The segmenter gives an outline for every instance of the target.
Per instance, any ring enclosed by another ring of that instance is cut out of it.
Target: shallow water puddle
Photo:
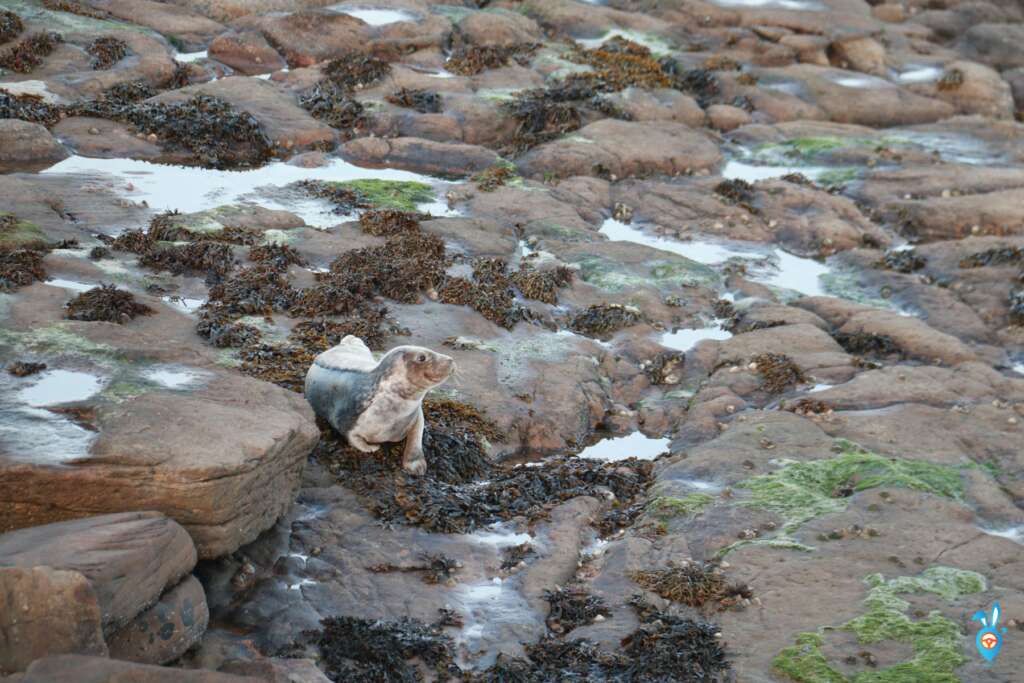
[[[808,296],[815,296],[827,294],[820,278],[831,271],[826,265],[812,259],[795,256],[777,248],[773,248],[768,253],[756,246],[740,246],[729,243],[706,241],[682,241],[650,235],[639,229],[610,218],[602,224],[600,231],[614,241],[628,241],[677,254],[698,262],[711,265],[721,263],[732,258],[740,258],[753,261],[748,267],[748,276],[751,280],[768,285],[790,290]]]
[[[59,370],[51,370],[33,378],[17,379],[0,372],[0,454],[11,461],[50,465],[54,465],[87,457],[97,433],[77,425],[65,415],[57,413],[43,407],[62,403],[84,400],[98,393],[104,383],[99,377],[88,373]]]
[[[372,26],[380,26],[403,21],[410,21],[414,22],[418,20],[417,16],[406,11],[380,8],[363,7],[354,7],[343,5],[332,5],[325,9],[357,18]]]
[[[466,538],[478,543],[500,549],[519,545],[535,540],[529,533],[516,533],[508,524],[499,523],[467,535]]]
[[[892,77],[897,81],[901,83],[922,83],[936,81],[943,75],[944,71],[943,67],[931,65],[905,65],[904,71],[898,72],[892,72]]]
[[[1015,363],[1012,367],[1012,370],[1020,375],[1024,376],[1024,362]]]
[[[609,31],[599,38],[593,38],[577,39],[576,42],[587,49],[593,49],[599,47],[605,42],[616,37],[625,39],[641,45],[648,48],[653,55],[663,55],[667,54],[671,51],[668,45],[657,37],[635,31],[619,29],[614,29]]]
[[[65,370],[50,370],[39,375],[35,383],[21,390],[18,394],[20,400],[32,407],[40,407],[85,400],[99,392],[105,383],[98,377],[90,373]]]
[[[122,191],[126,198],[147,204],[150,208],[160,211],[171,210],[192,213],[232,204],[258,205],[264,208],[287,210],[299,215],[310,226],[324,228],[336,225],[345,218],[330,212],[330,204],[324,200],[298,197],[266,196],[260,190],[273,190],[301,180],[344,181],[367,179],[421,182],[433,186],[437,197],[443,197],[443,189],[448,183],[423,175],[400,170],[362,168],[336,158],[320,168],[302,168],[278,161],[253,170],[231,171],[162,164],[126,159],[101,159],[73,156],[43,171],[48,174],[83,175],[107,174],[123,183]],[[456,215],[441,198],[418,206],[419,210],[442,216]]]
[[[463,618],[464,626],[454,639],[471,655],[483,654],[480,658],[473,657],[472,662],[465,660],[459,664],[482,668],[490,666],[498,654],[485,646],[490,642],[503,641],[503,634],[510,629],[517,631],[525,627],[535,630],[543,630],[543,620],[514,586],[515,579],[495,577],[489,580],[459,586],[453,592],[453,605]]]
[[[205,299],[181,297],[175,296],[164,296],[163,299],[165,302],[182,311],[189,314],[195,314],[206,301]]]
[[[667,438],[656,438],[648,437],[640,432],[634,432],[626,436],[606,438],[592,445],[585,448],[579,453],[577,457],[599,460],[608,462],[626,459],[632,457],[642,460],[652,460],[667,451],[671,440]]]
[[[1005,529],[997,530],[981,528],[980,530],[989,535],[1000,537],[1013,541],[1020,544],[1024,544],[1024,526],[1018,526]]]
[[[993,151],[985,141],[970,135],[956,132],[939,132],[892,129],[893,144],[909,144],[918,146],[937,153],[943,161],[972,165],[999,163],[1006,160],[1004,155]]]
[[[832,82],[845,88],[856,89],[891,88],[896,86],[889,81],[875,76],[859,73],[847,75],[841,72],[830,72],[828,78]]]
[[[753,164],[733,159],[727,162],[721,173],[722,177],[728,180],[741,180],[751,183],[763,180],[779,178],[792,174],[801,174],[813,181],[817,181],[822,175],[832,170],[826,167],[791,165],[771,165]]]
[[[821,11],[826,9],[822,4],[808,0],[711,0],[713,4],[724,7],[737,8],[774,8],[794,10],[815,11]]]
[[[98,286],[97,284],[91,284],[58,278],[52,278],[44,282],[45,284],[70,290],[77,292],[84,292],[92,289]]]
[[[722,341],[733,337],[732,333],[724,329],[719,325],[696,329],[681,329],[665,333],[659,339],[660,345],[679,351],[688,352],[700,342],[706,340]]]
[[[142,373],[145,378],[168,389],[177,390],[195,387],[210,377],[209,373],[195,368],[186,368],[182,366],[166,365],[151,368]]]
[[[685,241],[649,234],[641,229],[609,217],[601,224],[600,233],[605,235],[612,241],[626,241],[673,253],[702,264],[711,265],[722,263],[734,257],[749,258],[758,256],[753,249],[746,249],[725,243],[700,240]]]
[[[174,56],[174,60],[180,63],[192,63],[207,59],[208,59],[208,52],[204,50],[205,51],[201,51],[190,53],[178,53]]]

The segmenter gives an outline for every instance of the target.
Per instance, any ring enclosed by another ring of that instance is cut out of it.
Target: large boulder
[[[265,74],[279,70],[287,66],[285,61],[260,33],[253,31],[232,32],[218,36],[209,44],[208,53],[210,57],[230,67],[243,75]]]
[[[605,119],[591,124],[568,136],[542,145],[525,154],[517,163],[521,172],[528,177],[541,177],[548,173],[561,177],[587,175],[608,176],[614,179],[646,174],[662,174],[675,175],[714,168],[721,162],[722,156],[716,144],[705,134],[680,123],[668,122],[645,123]]]
[[[292,68],[304,67],[354,51],[362,51],[366,48],[369,32],[366,23],[348,14],[319,11],[301,11],[283,14],[245,17],[234,24],[240,28],[257,30],[282,54]]]
[[[961,51],[967,58],[984,63],[998,70],[1011,69],[1024,66],[1024,27],[1020,24],[994,23],[982,23],[973,26],[965,33],[960,45]]]
[[[103,639],[101,610],[96,593],[88,579],[77,571],[56,570],[46,566],[34,567],[0,567],[0,675],[22,670],[35,660],[49,654],[72,654],[107,655],[107,647]]]
[[[47,567],[66,572],[77,572],[86,578],[95,594],[100,609],[104,631],[109,633],[127,624],[144,609],[155,603],[166,588],[176,583],[190,572],[196,561],[196,551],[189,536],[179,524],[156,512],[130,512],[93,517],[34,527],[0,535],[0,567],[34,568]]]
[[[228,373],[206,371],[204,385],[192,391],[149,391],[122,403],[98,402],[94,409],[97,434],[86,457],[57,466],[14,455],[0,455],[0,529],[11,529],[109,512],[132,510],[158,510],[182,524],[194,538],[200,557],[208,558],[230,553],[272,525],[294,500],[305,459],[320,435],[303,397],[263,382]]]
[[[479,172],[497,163],[500,158],[497,153],[482,146],[439,142],[415,138],[398,138],[386,139],[373,137],[355,139],[343,145],[339,151],[345,159],[357,165],[367,167],[386,167],[433,175],[461,176]]]
[[[199,642],[206,630],[209,619],[209,611],[202,585],[194,576],[190,576],[163,594],[158,602],[138,615],[131,623],[107,638],[111,658],[150,664],[163,664],[175,660]]]
[[[0,120],[0,173],[7,173],[17,171],[36,171],[44,169],[68,157],[70,153],[42,125],[14,119]]]
[[[208,95],[222,99],[240,111],[246,111],[253,115],[276,146],[284,153],[334,146],[335,130],[315,119],[295,102],[294,96],[279,85],[271,81],[238,76],[225,78],[164,93],[150,101],[171,103],[184,101],[198,94]]]

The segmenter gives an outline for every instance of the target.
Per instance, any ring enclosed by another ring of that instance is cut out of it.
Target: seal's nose
[[[442,356],[443,362],[443,367],[446,375],[451,375],[454,371],[456,366],[454,359],[448,356]]]

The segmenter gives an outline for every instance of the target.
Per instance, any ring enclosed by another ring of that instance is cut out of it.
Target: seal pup
[[[305,381],[305,396],[316,414],[323,418],[357,450],[368,453],[378,450],[380,444],[405,440],[402,465],[407,472],[419,476],[424,474],[427,466],[422,449],[424,422],[422,401],[427,391],[443,383],[453,372],[455,365],[452,358],[418,346],[402,346],[392,349],[377,362],[369,349],[361,339],[348,335],[337,345],[318,355],[308,371]]]

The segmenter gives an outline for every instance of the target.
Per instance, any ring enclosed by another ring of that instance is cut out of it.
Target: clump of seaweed
[[[680,69],[678,62],[673,57],[665,57],[659,61],[661,68],[671,79],[671,87],[693,95],[701,106],[706,108],[720,94],[720,85],[717,78],[712,71],[703,68],[689,69]]]
[[[833,334],[833,338],[849,353],[860,355],[885,356],[901,353],[901,349],[891,336],[866,332],[840,333]]]
[[[642,318],[640,311],[635,308],[619,304],[596,304],[589,306],[586,310],[575,315],[569,323],[570,329],[577,333],[605,340],[615,332],[640,322]]]
[[[44,58],[50,55],[63,40],[60,34],[53,32],[37,32],[26,37],[0,55],[0,67],[19,73],[29,73],[42,64]]]
[[[572,284],[574,274],[571,268],[561,266],[552,269],[538,270],[524,262],[519,269],[510,275],[511,281],[526,298],[553,305],[558,303],[557,291]]]
[[[918,254],[912,249],[903,249],[899,250],[890,250],[886,251],[882,259],[881,263],[884,267],[898,272],[907,273],[912,273],[925,267],[926,263],[926,259]]]
[[[425,89],[409,88],[404,87],[385,97],[387,102],[405,108],[409,108],[421,113],[439,113],[442,108],[442,99],[439,93]]]
[[[651,360],[642,365],[644,372],[653,385],[671,385],[678,384],[681,379],[681,372],[685,362],[685,353],[678,351],[666,351],[658,354]]]
[[[20,17],[16,14],[10,11],[4,10],[0,10],[0,44],[5,43],[12,40],[22,33],[24,29],[24,25]]]
[[[1008,314],[1011,324],[1024,325],[1024,289],[1018,289],[1010,292],[1008,306],[1009,309]]]
[[[43,0],[42,5],[47,9],[55,11],[61,11],[91,18],[98,19],[105,19],[109,18],[108,13],[96,9],[82,4],[73,0]]]
[[[653,592],[665,599],[710,611],[725,609],[735,606],[752,597],[752,591],[746,584],[730,583],[721,572],[719,567],[716,563],[685,562],[678,565],[672,565],[664,569],[637,571],[631,573],[631,578],[644,588]]]
[[[584,86],[585,92],[568,91],[564,89],[546,88],[529,90],[519,94],[513,99],[502,104],[502,108],[518,123],[508,151],[518,153],[537,145],[578,129],[582,126],[583,116],[576,102],[585,97],[592,97],[594,91],[588,86]]]
[[[346,138],[353,137],[359,129],[363,128],[367,122],[365,107],[360,103],[351,97],[350,91],[328,79],[323,79],[298,96],[298,104],[305,109],[315,118],[338,130],[342,131]]]
[[[56,123],[60,118],[60,108],[46,103],[40,96],[31,94],[13,95],[6,90],[0,89],[0,119],[16,119],[50,126]]]
[[[303,180],[295,183],[295,187],[310,196],[326,200],[334,205],[333,212],[339,214],[348,214],[356,208],[364,205],[362,199],[357,192],[338,183],[316,180]]]
[[[833,412],[833,407],[825,401],[809,398],[802,398],[797,401],[786,406],[787,410],[803,416],[820,415],[827,414]]]
[[[130,292],[118,289],[115,285],[109,284],[93,288],[80,294],[67,305],[64,317],[71,320],[88,321],[102,321],[123,324],[139,316],[153,315],[154,311],[151,307],[136,301]]]
[[[348,617],[331,617],[321,621],[321,630],[307,633],[319,650],[326,674],[333,681],[372,681],[382,683],[406,683],[423,680],[423,673],[413,660],[418,660],[431,670],[436,678],[444,681],[460,673],[454,662],[454,643],[438,623],[428,625],[418,620],[405,617],[397,621],[385,621]]]
[[[593,72],[575,75],[576,79],[590,84],[602,92],[612,92],[622,90],[628,87],[655,88],[666,88],[672,86],[672,80],[658,61],[652,57],[649,48],[616,35],[594,49],[585,49],[578,46],[567,56],[572,62],[592,66]]]
[[[274,264],[259,263],[243,269],[233,276],[222,281],[212,287],[209,292],[209,301],[222,304],[231,315],[253,315],[268,316],[275,312],[288,311],[295,303],[297,294],[280,270]]]
[[[217,348],[238,348],[258,343],[262,334],[256,327],[236,321],[238,317],[230,313],[225,305],[213,301],[204,305],[198,313],[199,320],[196,327],[197,334],[208,341]]]
[[[230,245],[223,243],[203,241],[180,244],[172,244],[158,243],[140,256],[140,264],[158,271],[168,271],[175,275],[190,273],[206,275],[215,279],[226,274],[234,267],[235,261]]]
[[[443,584],[451,586],[455,584],[454,576],[461,567],[461,563],[442,554],[425,553],[420,556],[421,564],[411,565],[394,565],[389,563],[374,565],[368,568],[371,572],[378,573],[403,572],[422,573],[423,582],[432,585]]]
[[[526,558],[537,554],[530,542],[524,542],[524,543],[504,548],[502,552],[503,556],[501,565],[501,569],[506,570],[510,570],[515,568],[525,562]]]
[[[974,268],[991,266],[1016,265],[1024,265],[1024,249],[1017,247],[999,247],[972,254],[962,259],[959,263],[959,268]]]
[[[503,259],[479,259],[473,263],[472,281],[462,277],[444,276],[436,287],[438,298],[443,303],[469,306],[494,323],[510,330],[524,315],[524,310],[515,302],[515,294],[508,276],[507,265]]]
[[[945,71],[942,77],[936,82],[936,86],[939,91],[951,91],[959,88],[964,84],[965,74],[961,69],[956,68],[952,68]]]
[[[793,172],[794,173],[789,173],[781,177],[781,180],[806,187],[817,187],[815,183],[805,175],[803,173]]]
[[[304,265],[305,261],[296,249],[288,245],[282,244],[269,243],[250,247],[248,256],[251,261],[265,263],[277,270],[285,270],[291,265]]]
[[[47,368],[47,364],[42,362],[20,361],[16,361],[6,365],[6,371],[12,376],[21,378],[33,375],[39,373]]]
[[[92,57],[92,67],[96,70],[105,70],[110,68],[128,54],[128,47],[124,40],[111,36],[103,36],[96,39],[86,48],[86,52]]]
[[[599,617],[606,618],[611,616],[611,612],[602,598],[591,595],[583,586],[573,586],[565,588],[558,587],[554,590],[545,590],[544,598],[550,606],[546,621],[547,627],[553,632],[559,634],[567,633],[580,626],[591,624]]]
[[[757,215],[761,211],[752,205],[755,199],[754,188],[750,183],[741,179],[733,179],[720,182],[714,189],[714,192],[724,201],[729,204],[735,205],[745,209],[752,214]]]
[[[42,264],[45,252],[36,249],[22,248],[2,248],[0,252],[0,292],[10,292],[38,281],[44,281],[47,277],[46,272]]]
[[[357,90],[368,86],[391,73],[391,64],[378,58],[359,52],[350,52],[331,60],[320,69],[325,77],[333,83],[349,91]]]
[[[377,236],[390,236],[418,230],[420,226],[420,221],[428,217],[427,215],[393,209],[373,209],[364,212],[359,219],[359,225],[364,233]]]
[[[460,75],[469,76],[478,74],[485,70],[499,68],[507,65],[513,59],[522,66],[527,65],[531,56],[540,46],[534,43],[518,43],[504,46],[496,45],[470,45],[458,48],[454,51],[446,64],[447,70]]]
[[[358,453],[352,458],[323,442],[313,454],[336,473],[345,473],[341,480],[364,498],[376,515],[385,521],[417,525],[429,531],[444,533],[468,533],[491,524],[521,516],[529,520],[541,519],[551,507],[576,497],[587,495],[603,495],[601,491],[610,490],[620,501],[631,501],[644,492],[651,482],[652,463],[633,459],[610,463],[574,458],[553,459],[532,467],[522,466],[495,468],[483,482],[451,484],[436,479],[431,472],[432,461],[447,457],[444,452],[432,457],[425,437],[424,444],[428,465],[427,477],[415,477],[383,470],[383,463],[366,463],[373,459]],[[367,468],[379,470],[377,474],[352,475]],[[388,458],[393,468],[398,466],[398,457]]]
[[[526,646],[527,659],[513,658],[501,655],[493,666],[484,671],[465,676],[463,680],[478,683],[497,681],[544,683],[551,681],[626,681],[647,682],[674,681],[715,683],[722,681],[721,675],[731,668],[716,625],[675,616],[661,611],[636,596],[630,603],[640,619],[641,625],[623,640],[618,650],[610,652],[585,639],[567,641],[554,637],[546,637],[537,643]]]
[[[806,382],[807,379],[802,370],[787,356],[783,354],[765,353],[752,357],[751,362],[756,365],[756,369],[762,381],[762,388],[771,394],[779,394],[798,384]]]
[[[111,253],[110,249],[106,247],[102,246],[96,246],[91,249],[89,253],[89,258],[92,260],[100,260],[105,259],[110,257]]]
[[[479,190],[483,192],[491,192],[505,185],[510,181],[517,177],[515,167],[508,163],[499,163],[483,171],[472,178]]]

